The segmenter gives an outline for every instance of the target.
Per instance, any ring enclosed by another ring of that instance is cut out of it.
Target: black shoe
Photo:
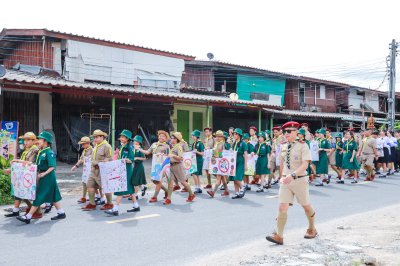
[[[105,213],[111,216],[118,216],[119,214],[119,212],[118,211],[114,211],[111,209],[109,210],[104,211]]]
[[[56,221],[54,220],[58,220],[65,219],[66,218],[66,214],[64,213],[58,213],[57,215],[51,218],[51,220]]]
[[[336,181],[336,183],[341,184],[345,184],[344,180],[340,180]]]
[[[194,191],[194,194],[202,194],[202,190],[200,189],[198,189]]]
[[[141,197],[145,196],[147,189],[147,188],[145,185],[142,190],[141,196],[143,196]]]
[[[277,180],[276,180],[271,184],[274,185],[275,185],[279,183],[279,179]]]
[[[356,180],[351,181],[352,184],[358,183],[358,181]]]
[[[223,187],[222,185],[219,190],[222,191],[226,190],[225,189],[224,185]]]
[[[53,206],[53,204],[49,204],[51,205],[46,205],[44,213],[46,214],[50,212]]]
[[[245,189],[245,190],[250,191],[251,191],[251,187],[247,185]]]
[[[243,197],[238,194],[234,194],[236,195],[231,198],[234,199],[238,199]]]
[[[264,192],[264,189],[261,187],[256,190],[257,193]]]
[[[95,202],[97,206],[98,205],[102,205],[106,204],[105,200],[100,200]]]
[[[328,174],[328,178],[326,182],[328,184],[329,184],[331,180],[331,176],[329,175]]]
[[[140,207],[135,208],[134,206],[132,209],[127,210],[127,212],[139,212],[140,211]]]
[[[15,217],[19,216],[19,212],[12,212],[8,214],[3,215],[8,218],[9,217]]]
[[[386,174],[383,174],[379,175],[379,178],[386,178],[388,176]]]
[[[324,184],[322,183],[318,183],[320,184],[316,184],[315,186],[324,186]]]
[[[27,216],[23,215],[24,216],[17,216],[16,219],[27,224],[29,224],[31,220],[32,219],[28,219]]]
[[[136,200],[140,199],[139,198],[137,194],[136,196]]]

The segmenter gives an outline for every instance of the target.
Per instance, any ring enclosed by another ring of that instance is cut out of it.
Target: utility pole
[[[395,40],[396,39],[393,39],[390,45],[390,58],[389,79],[389,84],[388,105],[388,114],[389,130],[393,130],[394,129],[395,121],[395,113],[396,97],[395,93],[396,73],[396,68],[395,64],[397,51],[397,44]]]

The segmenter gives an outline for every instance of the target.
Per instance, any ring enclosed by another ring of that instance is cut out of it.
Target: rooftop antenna
[[[214,57],[213,53],[209,52],[208,54],[207,52],[207,58],[211,61]]]

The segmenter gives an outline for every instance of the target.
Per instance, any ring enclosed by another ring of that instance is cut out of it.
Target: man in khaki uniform
[[[306,142],[302,140],[296,140],[300,124],[294,121],[285,123],[282,127],[287,141],[283,146],[280,154],[281,164],[280,168],[283,175],[279,192],[279,211],[277,219],[277,230],[271,235],[266,237],[267,240],[274,243],[282,245],[283,243],[283,233],[287,218],[287,212],[290,205],[293,203],[295,197],[297,201],[302,206],[309,222],[309,225],[306,233],[304,237],[307,239],[311,239],[317,237],[317,232],[314,225],[315,213],[310,203],[309,188],[309,178],[307,173],[307,169],[311,159],[311,155],[310,150]]]
[[[279,155],[279,150],[283,139],[282,130],[279,126],[275,126],[274,128],[273,126],[273,131],[274,137],[272,141],[272,148],[270,156],[268,160],[269,165],[268,166],[270,170],[271,174],[269,175],[268,186],[269,187],[271,187],[271,181],[276,178],[275,177],[275,171],[280,169],[278,164],[277,166],[277,159]],[[281,172],[279,172],[279,176],[277,180],[272,184],[274,184],[278,183],[280,178],[281,178]]]
[[[93,132],[93,134],[95,145],[91,159],[91,165],[92,163],[91,172],[87,182],[87,185],[89,197],[89,203],[81,209],[85,211],[96,210],[95,197],[95,193],[97,189],[101,189],[101,180],[99,166],[98,164],[101,162],[111,161],[113,152],[110,144],[106,140],[107,135],[108,134],[98,129]],[[112,194],[107,192],[106,197],[107,201],[106,204],[101,207],[101,210],[107,210],[113,208],[112,199]]]
[[[208,127],[206,128],[204,128],[203,132],[204,130],[205,139],[204,141],[205,149],[213,149],[215,142],[215,141],[212,135],[212,128]],[[207,179],[208,184],[203,188],[205,189],[210,189],[212,188],[211,181],[211,175],[209,174],[208,165],[204,165],[203,168],[204,168],[206,173]],[[203,162],[207,163],[206,160]]]
[[[361,153],[361,160],[367,173],[367,178],[364,180],[369,181],[373,181],[375,177],[374,168],[374,160],[378,159],[377,141],[372,135],[372,130],[368,128],[365,132],[365,138],[360,149]],[[376,138],[379,132],[374,132]]]

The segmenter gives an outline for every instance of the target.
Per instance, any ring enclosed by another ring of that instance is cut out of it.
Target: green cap
[[[336,138],[342,138],[342,133],[338,133],[336,136]]]
[[[121,137],[121,135],[124,136],[130,140],[132,140],[132,132],[128,130],[124,129],[120,134]]]
[[[229,134],[228,133],[224,131],[223,134],[224,134],[224,138],[227,139],[229,138]]]
[[[265,130],[265,134],[269,136],[271,135],[271,131],[269,130]]]
[[[319,133],[320,133],[320,129],[318,129],[314,132]]]
[[[23,138],[19,138],[18,143],[19,144],[24,144],[24,139]]]
[[[322,128],[322,129],[319,130],[319,133],[325,135],[326,135],[326,130]]]
[[[250,137],[248,133],[244,133],[243,135],[243,139],[250,139]]]
[[[192,132],[192,136],[199,138],[200,138],[201,133],[200,130],[195,130]]]
[[[40,133],[38,137],[38,139],[42,139],[46,140],[50,145],[53,141],[53,136],[50,132],[44,131]]]
[[[235,128],[234,133],[236,133],[240,135],[241,136],[243,136],[243,132],[242,129],[238,128]]]
[[[306,135],[306,133],[305,129],[301,128],[298,130],[298,134],[300,134],[304,136]]]
[[[136,135],[133,140],[141,144],[142,144],[143,140],[142,136],[138,135]]]
[[[258,137],[263,137],[265,141],[266,137],[266,134],[263,132],[259,132],[258,135]]]

